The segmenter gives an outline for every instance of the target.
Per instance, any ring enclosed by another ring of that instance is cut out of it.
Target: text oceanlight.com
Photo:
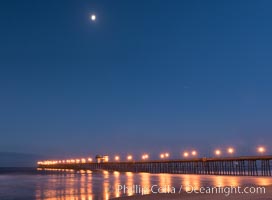
[[[129,185],[117,185],[119,186],[115,187],[115,192],[121,193],[124,194],[142,194],[140,195],[149,194],[158,194],[162,193],[177,194],[185,192],[185,193],[192,194],[222,194],[226,196],[228,196],[234,194],[265,194],[266,192],[266,188],[261,186],[243,186],[245,187],[239,186],[219,186],[213,187],[215,186],[208,187],[210,186],[202,187],[196,187],[189,185],[182,185],[179,187],[175,187],[168,185],[163,186],[155,185],[149,186],[133,185],[127,186]]]

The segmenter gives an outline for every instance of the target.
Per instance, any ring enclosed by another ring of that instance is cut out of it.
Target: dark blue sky
[[[188,148],[195,148],[207,156],[217,147],[232,145],[242,154],[252,154],[258,144],[268,145],[272,138],[272,66],[272,22],[271,1],[223,1],[139,0],[135,1],[119,0],[98,1],[84,0],[72,1],[0,0],[0,151],[25,152],[33,152],[46,155],[83,155],[101,153],[127,152],[132,153],[152,152],[153,155],[166,150],[177,154]],[[90,12],[97,14],[97,21],[92,23],[89,19]]]

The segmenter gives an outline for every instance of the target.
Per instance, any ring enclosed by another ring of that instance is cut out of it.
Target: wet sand
[[[231,195],[227,196],[224,194],[198,194],[194,193],[190,194],[185,192],[181,192],[180,194],[160,194],[140,195],[133,196],[127,197],[123,197],[117,198],[115,199],[122,200],[172,200],[222,200],[272,200],[272,186],[265,186],[265,194],[229,194]]]

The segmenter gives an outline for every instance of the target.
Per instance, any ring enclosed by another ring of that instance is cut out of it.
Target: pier
[[[105,170],[109,171],[130,172],[139,173],[137,172],[158,173],[185,174],[219,175],[244,176],[271,176],[272,174],[271,164],[272,160],[272,156],[248,156],[246,157],[240,157],[218,158],[196,158],[192,159],[170,160],[156,160],[150,161],[146,160],[142,161],[128,161],[124,162],[120,161],[104,162],[94,162],[86,160],[73,163],[68,163],[60,161],[56,161],[50,164],[41,162],[38,163],[38,167],[44,169],[64,169],[87,170]]]

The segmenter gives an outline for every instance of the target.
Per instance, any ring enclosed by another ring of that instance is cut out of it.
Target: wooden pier
[[[271,164],[272,160],[272,156],[252,156],[248,157],[241,157],[219,158],[199,158],[195,159],[173,160],[165,160],[143,161],[117,162],[110,162],[98,163],[94,162],[84,163],[71,163],[47,165],[39,164],[38,167],[41,168],[62,169],[89,170],[105,170],[109,171],[130,172],[166,173],[177,174],[192,174],[215,175],[221,175],[244,176],[271,176],[272,174]]]

